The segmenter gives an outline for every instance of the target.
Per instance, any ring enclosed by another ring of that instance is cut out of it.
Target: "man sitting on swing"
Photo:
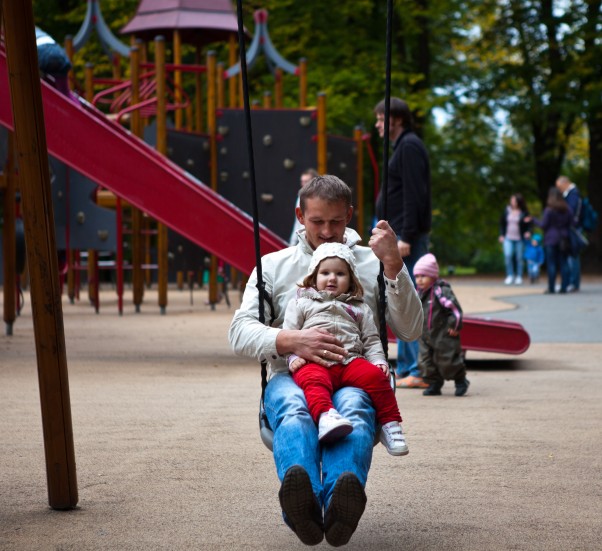
[[[374,408],[367,394],[358,388],[345,387],[333,394],[333,404],[337,411],[353,423],[353,431],[347,436],[330,444],[320,445],[316,426],[309,412],[303,391],[295,384],[288,370],[287,355],[293,354],[326,367],[342,360],[346,352],[336,337],[323,329],[281,330],[287,304],[295,296],[297,283],[305,277],[315,249],[325,242],[338,242],[348,245],[355,256],[358,274],[364,289],[364,300],[377,315],[379,307],[377,278],[381,261],[384,268],[387,307],[386,322],[398,338],[407,341],[416,340],[421,334],[423,317],[421,304],[397,247],[397,238],[387,222],[380,220],[373,230],[367,247],[360,246],[358,233],[347,227],[353,213],[351,189],[333,174],[316,177],[299,191],[300,205],[296,210],[297,219],[305,226],[296,245],[262,257],[262,273],[266,291],[273,303],[273,319],[270,327],[259,322],[257,274],[255,269],[247,284],[240,309],[235,312],[229,331],[229,340],[236,354],[268,361],[269,378],[264,397],[265,410],[273,433],[273,454],[281,485],[279,496],[285,522],[305,545],[317,545],[324,537],[331,546],[340,546],[348,543],[365,509],[366,497],[364,490],[371,461],[376,427]],[[267,324],[272,317],[270,307],[266,304]]]

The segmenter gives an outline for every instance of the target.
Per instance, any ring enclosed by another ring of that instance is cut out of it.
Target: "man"
[[[301,174],[300,181],[300,188],[302,188],[311,181],[314,177],[318,176],[318,172],[312,168],[308,168]],[[302,228],[302,225],[299,221],[295,212],[295,218],[289,241],[289,244],[292,246],[298,244],[298,236],[297,234],[298,230]],[[299,206],[299,197],[297,196],[295,207],[295,211]]]
[[[388,219],[398,239],[398,248],[414,284],[413,268],[418,259],[428,253],[428,243],[431,226],[431,194],[430,167],[428,153],[422,141],[413,130],[412,116],[408,105],[403,100],[394,97],[390,99],[389,120],[389,138],[393,145],[393,150],[388,166],[387,213],[384,212],[384,196],[381,189],[376,202],[376,214],[378,219]],[[397,388],[427,388],[428,384],[423,381],[418,364],[418,341],[410,342],[398,341]],[[385,126],[385,104],[384,100],[377,104],[374,110],[376,117],[375,125],[380,137],[384,138]]]
[[[565,176],[561,176],[557,178],[555,185],[562,193],[565,200],[573,212],[574,220],[574,224],[577,229],[580,229],[580,219],[582,200],[578,189],[575,184],[571,182],[569,178]],[[569,281],[567,292],[578,292],[580,288],[580,260],[579,251],[574,251],[568,257]]]
[[[420,302],[397,248],[395,235],[386,221],[380,221],[373,230],[368,247],[359,246],[360,237],[355,231],[345,227],[352,217],[351,192],[348,186],[334,175],[316,177],[300,191],[300,206],[296,212],[305,229],[299,232],[299,244],[262,257],[262,269],[265,288],[273,303],[273,319],[266,304],[266,326],[258,321],[258,297],[256,270],[250,276],[240,308],[234,315],[229,332],[230,343],[237,354],[268,361],[270,376],[265,393],[265,408],[273,434],[273,454],[281,485],[279,497],[285,521],[303,543],[316,546],[324,537],[333,546],[344,545],[349,541],[364,511],[366,500],[364,489],[371,461],[375,432],[374,410],[366,392],[350,387],[340,389],[333,396],[334,407],[353,423],[354,430],[349,436],[329,445],[319,446],[317,427],[309,413],[303,392],[293,381],[288,371],[286,356],[293,353],[307,360],[326,366],[331,362],[341,361],[346,352],[337,338],[324,329],[281,330],[287,304],[296,294],[297,284],[306,274],[315,248],[326,242],[346,243],[354,253],[366,303],[376,312],[378,308],[378,284],[379,260],[383,263],[387,298],[386,321],[399,339],[414,340],[421,334],[423,317]]]

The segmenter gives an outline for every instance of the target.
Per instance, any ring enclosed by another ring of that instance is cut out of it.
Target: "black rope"
[[[265,323],[264,299],[271,305],[271,301],[266,292],[262,274],[259,220],[254,158],[252,131],[248,86],[245,39],[242,6],[242,0],[237,0],[238,31],[239,53],[241,68],[242,84],[246,129],[246,135],[248,150],[252,208],[254,231],[254,242],[255,246],[257,286],[259,299],[258,310],[258,318],[261,323]],[[265,388],[267,384],[267,368],[266,361],[261,361],[261,400],[263,404]]]
[[[390,100],[391,78],[391,57],[393,4],[393,0],[388,0],[387,5],[386,53],[386,66],[384,127],[383,174],[383,179],[381,188],[381,192],[383,199],[383,215],[385,220],[387,220],[388,208],[388,175],[389,153]],[[384,267],[381,261],[378,279],[380,308],[379,310],[380,332],[380,337],[386,358],[388,361],[388,338],[385,313],[386,305],[386,297],[384,277]]]

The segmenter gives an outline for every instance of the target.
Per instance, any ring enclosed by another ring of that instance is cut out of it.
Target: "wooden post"
[[[233,67],[236,62],[237,58],[237,53],[238,49],[236,37],[236,33],[231,33],[229,36],[229,49],[228,47],[229,55],[229,67]],[[237,82],[238,82],[236,77],[230,77],[229,80],[229,104],[230,108],[235,108],[237,105]]]
[[[178,66],[182,64],[182,52],[181,35],[177,28],[173,33],[173,60],[175,65]],[[177,69],[174,72],[174,102],[178,107],[182,101],[182,95],[183,75],[181,70]],[[176,106],[175,115],[175,128],[179,130],[183,127],[183,110]]]
[[[272,104],[271,99],[271,92],[266,90],[263,94],[263,108],[266,109],[270,109]]]
[[[216,74],[217,96],[217,108],[220,109],[225,106],[225,83],[223,75],[224,75],[224,66],[223,62],[218,62],[216,66]]]
[[[55,509],[70,509],[76,506],[78,499],[64,331],[61,301],[50,180],[35,36],[32,5],[30,1],[10,0],[4,2],[6,18],[10,23],[5,30],[8,69],[13,111],[28,259],[30,274],[31,298],[38,368],[49,499],[50,506]]]
[[[131,205],[132,231],[132,277],[133,301],[136,313],[140,312],[142,302],[144,293],[144,285],[142,265],[143,248],[142,233],[142,212],[137,208]],[[137,105],[140,101],[140,51],[138,46],[133,46],[130,52],[130,75],[131,83],[132,105]],[[142,137],[142,123],[139,110],[132,111],[130,122],[130,129],[132,133],[138,137]]]
[[[88,249],[88,256],[87,274],[88,280],[88,297],[95,309],[97,314],[99,310],[99,286],[97,264],[97,252],[93,249]],[[93,72],[94,66],[90,63],[86,63],[85,68],[85,96],[87,101],[92,103],[94,95],[93,78]]]
[[[275,107],[279,109],[283,108],[283,73],[282,69],[278,68],[275,71]]]
[[[175,65],[180,65],[182,62],[182,53],[181,36],[179,30],[174,30],[173,37],[173,61]],[[174,102],[178,107],[182,101],[182,87],[183,77],[182,72],[178,68],[174,72]],[[181,130],[183,126],[183,110],[176,106],[175,115],[175,130]],[[180,269],[176,274],[176,284],[178,290],[183,290],[184,286],[184,274]]]
[[[307,104],[307,63],[305,58],[301,58],[299,64],[299,100],[300,108],[302,109],[306,108]]]
[[[164,37],[160,36],[155,39],[155,75],[157,86],[157,132],[156,149],[163,155],[167,156],[167,126],[166,103],[166,79],[165,56],[165,42]],[[168,234],[167,227],[162,223],[158,221],[157,228],[157,253],[158,275],[158,303],[160,308],[161,314],[165,314],[167,303],[168,273]]]
[[[203,104],[202,81],[202,74],[197,72],[195,75],[195,119],[194,128],[197,133],[203,133]],[[199,65],[201,62],[201,55],[200,48],[197,47],[195,54],[195,64]]]
[[[73,43],[73,39],[72,35],[67,35],[65,39],[65,51],[73,67],[73,63],[75,52]],[[75,80],[74,73],[73,69],[70,69],[68,75],[68,85],[71,91],[75,88]]]
[[[363,236],[364,232],[364,196],[363,167],[363,148],[362,131],[360,127],[356,127],[354,130],[354,137],[356,148],[356,202],[357,224],[357,231],[360,236]]]
[[[4,226],[3,226],[4,278],[3,288],[4,306],[3,315],[6,327],[6,336],[13,335],[13,325],[16,318],[16,287],[17,283],[16,272],[16,234],[15,229],[16,219],[15,206],[16,192],[14,152],[14,133],[8,132],[8,151],[7,160],[4,170],[4,180],[6,184],[3,200]]]
[[[326,93],[318,93],[317,118],[317,158],[318,164],[317,169],[320,174],[327,174],[327,146],[326,123]]]

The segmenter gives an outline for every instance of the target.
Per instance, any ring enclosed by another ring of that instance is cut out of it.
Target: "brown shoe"
[[[426,389],[429,385],[420,377],[411,376],[407,376],[397,381],[396,388],[411,388]]]

